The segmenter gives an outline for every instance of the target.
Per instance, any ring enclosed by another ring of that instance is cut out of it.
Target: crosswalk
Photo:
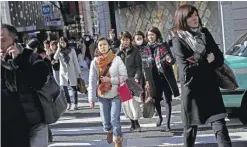
[[[98,104],[95,109],[90,109],[85,96],[81,96],[80,99],[79,107],[81,110],[72,111],[68,111],[56,123],[51,125],[52,133],[54,137],[54,142],[48,147],[82,147],[86,146],[97,147],[110,147],[114,144],[109,145],[104,138],[106,138],[105,133],[102,128],[102,122],[100,117]],[[148,147],[155,146],[183,146],[183,134],[182,130],[183,126],[180,115],[181,111],[179,109],[172,112],[171,124],[172,132],[167,132],[163,131],[164,127],[156,128],[156,123],[157,115],[150,119],[141,118],[140,123],[143,132],[137,133],[131,133],[129,129],[130,127],[130,123],[128,119],[121,112],[121,118],[122,130],[124,138],[123,146],[126,147],[144,146]],[[239,132],[233,131],[241,127],[241,125],[238,119],[231,119],[233,120],[226,119],[229,130],[233,141],[247,141],[247,130]],[[215,139],[213,134],[209,125],[202,125],[199,130],[196,143],[198,144],[211,143],[215,143]],[[172,107],[180,107],[179,105],[175,105]],[[165,120],[165,115],[164,118],[164,124]]]

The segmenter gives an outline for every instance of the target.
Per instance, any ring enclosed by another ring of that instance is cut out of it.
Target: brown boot
[[[107,132],[107,141],[110,145],[113,141],[113,132],[114,131],[110,130]]]
[[[122,143],[123,141],[122,137],[117,136],[113,136],[114,147],[122,147]]]

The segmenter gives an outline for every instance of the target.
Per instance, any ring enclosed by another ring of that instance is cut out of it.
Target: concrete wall
[[[146,4],[138,5],[133,7],[120,9],[115,11],[116,22],[118,31],[130,31],[133,35],[135,31],[140,30],[145,31],[152,26],[158,27],[161,31],[163,38],[166,38],[168,30],[173,27],[173,20],[176,10],[178,6],[185,3],[185,1],[181,2],[165,1],[160,1],[158,2],[146,2]],[[217,43],[222,47],[222,42],[221,23],[220,19],[218,6],[218,2],[197,1],[195,2],[187,2],[194,5],[198,8],[200,17],[201,16],[203,24],[208,28],[214,37]]]

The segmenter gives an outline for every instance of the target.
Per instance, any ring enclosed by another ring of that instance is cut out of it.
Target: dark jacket
[[[5,77],[8,72],[13,72],[16,76],[16,83],[18,92],[17,96],[21,104],[21,105],[26,117],[30,128],[42,122],[43,120],[43,115],[42,110],[38,96],[34,89],[38,89],[42,87],[46,81],[49,73],[49,70],[47,65],[44,60],[44,62],[35,63],[35,61],[39,60],[43,60],[41,56],[39,56],[39,54],[33,52],[32,50],[24,49],[22,53],[14,60],[14,64],[18,67],[16,70],[12,71],[6,70],[8,69],[3,68],[2,81],[8,81],[9,79]],[[14,92],[8,91],[8,88],[4,90],[6,90],[11,93],[9,94],[16,93]]]
[[[135,79],[140,80],[142,72],[141,70],[142,70],[141,64],[141,60],[140,56],[139,51],[136,47],[132,46],[131,47],[130,49],[126,49],[126,51],[122,50],[120,50],[115,54],[120,57],[124,63],[127,69],[128,77],[134,78]]]
[[[24,147],[30,147],[30,138],[29,140],[30,132],[29,134],[30,129],[23,109],[19,100],[19,98],[16,92],[10,92],[5,85],[4,79],[2,77],[1,82],[1,146],[4,147],[19,147],[17,146]],[[3,76],[5,70],[2,66],[1,72],[2,72],[1,76]]]
[[[162,91],[171,95],[173,94],[175,97],[179,96],[179,91],[173,71],[172,66],[173,62],[171,64],[163,63],[163,73],[159,72],[157,69],[157,67],[155,63],[152,63],[156,66],[148,67],[144,65],[142,65],[145,76],[146,81],[148,81],[150,88],[150,93],[151,97],[155,98],[159,98],[156,100],[162,100]],[[174,61],[174,59],[172,55],[168,45],[165,43],[162,44],[162,45],[155,48],[150,47],[148,44],[144,47],[142,52],[145,52],[149,49],[147,48],[151,48],[152,54],[152,58],[159,58],[161,58],[156,56],[154,57],[154,53],[156,52],[157,48],[166,48],[166,50],[168,50],[167,54],[169,54],[173,61]],[[166,55],[163,55],[164,58]],[[143,61],[146,59],[142,59]],[[143,55],[142,58],[144,58]],[[145,64],[144,61],[143,64]],[[163,60],[165,59],[160,59]]]
[[[216,81],[216,77],[215,68],[220,67],[224,62],[224,58],[222,53],[218,47],[209,31],[204,27],[201,32],[205,33],[206,39],[206,53],[202,60],[197,63],[192,64],[185,60],[193,55],[193,51],[186,45],[184,41],[180,39],[177,35],[173,40],[173,48],[176,59],[179,69],[179,73],[181,82],[182,94],[181,100],[182,110],[182,115],[183,121],[185,125],[196,125],[213,122],[213,121],[221,119],[226,117],[226,111],[223,102],[220,90],[217,82]],[[209,64],[207,60],[207,55],[211,52],[215,55],[215,60]]]

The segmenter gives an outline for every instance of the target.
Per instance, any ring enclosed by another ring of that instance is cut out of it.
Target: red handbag
[[[122,102],[128,101],[128,100],[132,99],[132,94],[126,82],[126,81],[122,84],[124,85],[120,85],[120,77],[118,77],[118,84],[119,82],[117,90],[120,98]]]

